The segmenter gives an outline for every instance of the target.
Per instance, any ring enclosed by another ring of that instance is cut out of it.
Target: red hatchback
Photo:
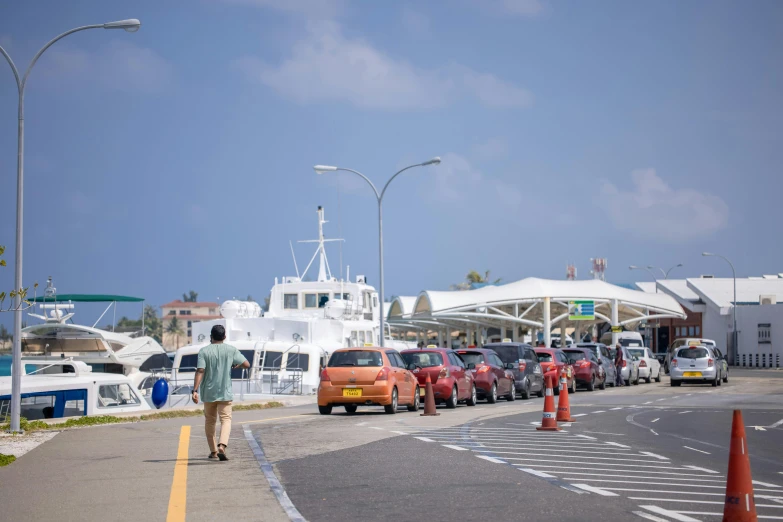
[[[495,351],[487,349],[474,349],[464,350],[460,349],[456,351],[473,375],[479,398],[485,399],[490,403],[496,403],[498,396],[502,396],[509,401],[514,401],[516,397],[515,382],[514,374],[509,370],[515,367],[513,363],[504,364]]]
[[[602,391],[606,386],[606,374],[599,362],[594,351],[590,348],[568,348],[563,351],[568,358],[574,369],[575,377],[578,384],[586,386],[587,391],[593,391],[597,385]]]
[[[534,349],[538,357],[541,367],[545,374],[545,379],[548,375],[552,380],[555,395],[559,395],[559,385],[560,377],[564,371],[567,378],[567,385],[570,393],[576,393],[576,381],[573,367],[569,364],[567,355],[561,349],[555,348],[550,348],[538,347]]]
[[[430,376],[433,391],[436,404],[445,402],[448,408],[455,408],[459,402],[464,401],[467,406],[475,406],[477,399],[477,392],[472,373],[468,370],[460,357],[452,349],[438,348],[404,350],[400,353],[407,366],[414,365],[413,373],[417,378],[420,386],[421,400],[424,401],[426,386],[426,376]]]

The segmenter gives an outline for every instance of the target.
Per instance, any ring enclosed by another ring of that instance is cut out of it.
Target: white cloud
[[[57,80],[59,85],[66,81],[84,83],[95,83],[123,91],[154,93],[163,90],[173,82],[172,66],[152,49],[141,47],[129,42],[120,40],[113,40],[93,53],[81,49],[65,47],[50,49],[41,59],[41,74]]]
[[[344,9],[344,0],[219,0],[224,3],[228,3],[259,7],[276,10],[293,14],[303,15],[309,18],[319,18],[326,19],[333,18]]]
[[[674,189],[658,176],[655,169],[638,169],[631,173],[633,189],[625,192],[605,180],[599,204],[608,214],[615,227],[619,230],[628,230],[635,234],[663,241],[684,241],[712,234],[726,227],[728,220],[729,207],[720,197],[704,192],[691,189]]]
[[[424,35],[430,33],[430,21],[428,17],[422,13],[405,6],[402,11],[402,19],[403,25],[407,28],[409,32],[415,35]]]
[[[509,146],[506,138],[502,137],[493,137],[479,144],[474,147],[476,154],[482,158],[491,160],[501,158],[507,155]]]
[[[442,163],[434,167],[435,200],[450,203],[464,201],[482,202],[481,201],[510,206],[518,206],[522,200],[522,195],[519,189],[511,184],[499,179],[485,175],[474,167],[467,159],[460,155],[453,153],[447,153],[442,158]]]
[[[433,68],[419,68],[404,60],[391,57],[362,40],[346,38],[335,22],[308,23],[308,36],[295,45],[290,56],[276,67],[254,57],[247,56],[237,60],[236,65],[250,78],[276,91],[281,95],[302,104],[330,101],[340,101],[364,108],[389,110],[402,109],[431,109],[445,106],[459,99],[473,98],[490,107],[524,107],[532,101],[532,95],[524,89],[505,82],[491,74],[478,72],[459,64],[450,64]]]

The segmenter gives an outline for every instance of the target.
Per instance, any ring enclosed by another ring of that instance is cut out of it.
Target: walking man
[[[223,343],[226,337],[225,328],[221,325],[216,325],[212,327],[210,339],[211,344],[201,349],[198,356],[192,399],[194,403],[199,404],[199,392],[204,403],[205,431],[210,451],[209,459],[218,458],[222,461],[228,460],[226,453],[231,427],[233,394],[232,390],[231,373],[232,368],[249,368],[250,364],[236,347]],[[215,440],[216,422],[218,415],[221,423],[220,437],[218,445]]]
[[[617,343],[615,358],[614,362],[616,371],[616,386],[624,386],[624,381],[621,374],[623,361],[623,357],[621,345]],[[630,373],[629,376],[630,379]]]

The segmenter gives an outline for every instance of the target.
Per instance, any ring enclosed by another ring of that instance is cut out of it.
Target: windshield
[[[706,358],[709,354],[707,350],[703,348],[682,348],[677,354],[677,358],[691,359]]]
[[[419,367],[424,368],[437,366],[441,366],[443,363],[442,355],[438,352],[431,352],[420,351],[416,352],[409,352],[401,354],[406,364],[407,365],[414,364]]]
[[[516,346],[492,346],[491,349],[496,352],[501,360],[505,363],[517,363],[519,360],[519,356],[518,351]]]
[[[644,353],[644,349],[628,349],[628,351],[633,357],[638,358],[643,358],[645,354]]]
[[[377,351],[361,350],[352,350],[348,351],[335,352],[331,357],[328,364],[329,367],[351,367],[355,366],[362,367],[378,367],[383,366],[383,362],[381,354]]]
[[[618,341],[620,345],[625,347],[634,346],[640,346],[642,345],[640,340],[638,339],[626,338],[620,338]]]
[[[472,363],[476,365],[483,364],[485,363],[485,359],[483,354],[478,352],[463,352],[458,352],[460,356],[463,360],[466,365]]]
[[[584,352],[580,351],[570,351],[566,350],[565,352],[569,360],[577,361],[580,360],[585,360],[588,358],[586,354]]]
[[[553,358],[551,354],[546,352],[536,352],[539,360],[539,362],[552,362]]]

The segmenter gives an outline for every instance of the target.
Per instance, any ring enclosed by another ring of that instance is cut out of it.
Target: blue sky
[[[70,36],[48,50],[31,75],[26,95],[25,279],[28,283],[54,275],[59,291],[139,294],[158,306],[194,288],[203,298],[265,296],[275,277],[294,273],[287,241],[315,237],[315,208],[326,206],[328,235],[345,237],[343,261],[377,285],[377,227],[375,201],[364,183],[344,173],[316,176],[313,164],[333,164],[360,170],[380,185],[399,168],[439,155],[443,164],[403,174],[389,189],[385,202],[386,287],[389,295],[448,288],[472,268],[511,280],[529,276],[564,278],[566,262],[576,262],[580,278],[589,277],[589,257],[608,257],[610,281],[645,280],[647,274],[627,271],[630,264],[687,265],[675,275],[729,274],[721,260],[701,258],[700,251],[711,250],[730,256],[743,276],[783,272],[780,201],[783,157],[783,4],[776,2],[555,2],[528,0],[402,2],[227,0],[122,3],[83,0],[77,3],[47,1],[0,5],[0,41],[22,69],[49,38],[75,26],[133,17],[143,20],[140,32],[92,30]],[[10,71],[0,62],[0,244],[7,245],[8,268],[0,270],[0,288],[11,288],[15,214],[16,92]],[[311,253],[310,246],[297,246],[300,265]],[[329,258],[338,265],[336,247]]]

